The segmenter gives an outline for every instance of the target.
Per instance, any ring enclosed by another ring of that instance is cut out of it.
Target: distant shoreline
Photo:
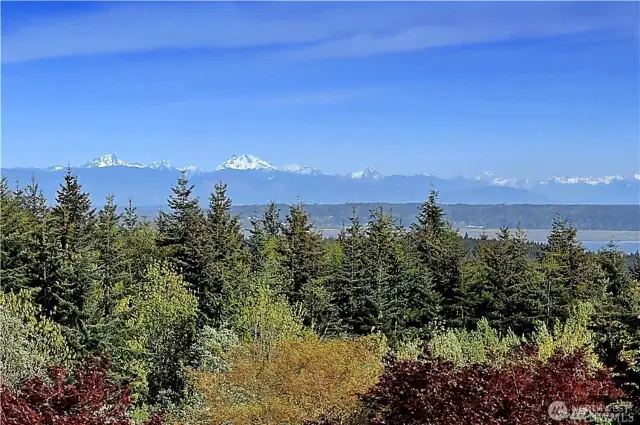
[[[578,240],[585,242],[601,242],[605,243],[610,241],[625,242],[640,242],[640,231],[600,230],[578,230]],[[475,238],[479,238],[484,234],[490,239],[494,239],[496,234],[500,230],[497,228],[463,228],[457,228],[460,235],[464,237],[465,233],[470,237]],[[551,229],[523,229],[529,240],[535,242],[545,242]],[[334,237],[338,235],[341,229],[339,228],[324,228],[318,230],[326,237]]]
[[[628,242],[640,242],[640,231],[614,230],[578,230],[577,234],[579,241],[607,242],[611,241]],[[459,233],[463,236],[466,232],[469,237],[479,238],[484,232],[489,238],[493,238],[499,229],[493,228],[488,229],[470,228],[460,228]],[[528,239],[535,242],[545,242],[551,229],[523,229],[526,234]]]

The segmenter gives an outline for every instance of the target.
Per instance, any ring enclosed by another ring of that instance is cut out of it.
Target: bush
[[[66,344],[60,326],[41,315],[38,306],[32,303],[26,292],[17,293],[0,293],[0,321],[1,325],[0,344],[0,378],[2,383],[8,386],[15,386],[27,378],[35,376],[45,377],[48,366],[59,363],[67,363],[71,361],[72,355]]]
[[[497,331],[491,328],[486,319],[480,319],[477,331],[453,330],[436,333],[428,343],[429,352],[435,356],[461,366],[476,364],[502,363],[513,349],[521,345],[521,339],[510,331],[505,337],[499,335]]]
[[[49,377],[54,383],[49,383],[39,377],[30,378],[18,389],[3,386],[0,422],[4,425],[110,425],[129,425],[133,423],[126,413],[132,402],[129,389],[125,387],[118,387],[107,381],[108,363],[105,359],[98,361],[89,361],[76,370],[74,379],[70,379],[66,369],[60,366],[50,367]],[[163,423],[162,418],[157,414],[144,423],[148,425],[159,425]]]
[[[148,268],[142,281],[137,284],[135,294],[119,299],[113,315],[123,320],[123,340],[113,346],[108,352],[114,363],[114,370],[119,375],[129,379],[136,401],[141,399],[148,402],[169,404],[179,400],[184,387],[183,367],[187,360],[189,350],[194,338],[197,309],[197,299],[188,289],[183,279],[165,264],[154,264]]]
[[[224,372],[230,369],[229,363],[224,357],[224,353],[239,345],[239,338],[231,329],[218,329],[205,325],[198,333],[196,340],[191,349],[191,355],[195,368],[201,371],[212,372]]]
[[[204,422],[209,424],[231,423],[238,425],[259,423],[264,424],[301,424],[306,419],[316,419],[328,412],[334,417],[349,416],[357,406],[358,395],[364,393],[376,383],[382,368],[381,364],[384,351],[380,338],[372,336],[353,340],[340,339],[321,341],[315,336],[303,338],[293,338],[283,341],[266,357],[261,351],[265,348],[255,343],[243,344],[229,354],[231,370],[223,373],[194,372],[194,385],[205,397]]]
[[[453,363],[436,358],[425,361],[405,361],[396,363],[385,372],[376,386],[361,399],[371,413],[370,424],[401,424],[406,425],[435,424],[502,425],[510,424],[537,425],[558,423],[549,416],[549,405],[555,401],[563,401],[569,408],[581,406],[602,406],[621,396],[608,371],[601,369],[594,371],[590,369],[584,351],[576,351],[569,355],[555,354],[546,361],[540,360],[538,351],[530,347],[525,347],[500,367],[476,364],[459,367]]]
[[[595,308],[589,303],[580,303],[571,309],[568,319],[564,322],[557,321],[551,330],[543,322],[539,322],[533,334],[527,338],[518,336],[510,331],[505,335],[500,334],[490,326],[486,319],[481,319],[477,325],[477,330],[471,331],[456,329],[436,332],[431,340],[427,344],[428,349],[431,354],[443,360],[452,362],[457,365],[466,366],[475,364],[498,365],[507,360],[512,351],[528,341],[535,345],[540,359],[544,362],[557,353],[568,354],[578,351],[583,351],[590,366],[598,369],[600,365],[594,350],[593,333],[588,327]]]

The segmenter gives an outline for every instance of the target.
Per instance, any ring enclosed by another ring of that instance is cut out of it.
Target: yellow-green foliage
[[[2,382],[9,385],[14,385],[31,376],[43,376],[47,366],[55,364],[68,364],[72,359],[72,353],[68,348],[60,326],[41,314],[39,307],[32,302],[27,292],[22,291],[18,294],[10,293],[0,293],[0,377]]]
[[[304,328],[300,319],[301,313],[295,312],[285,298],[275,293],[270,287],[269,282],[258,277],[253,283],[251,291],[242,299],[238,301],[236,311],[233,317],[233,327],[244,342],[254,342],[260,345],[266,355],[279,341],[309,333],[310,331]]]
[[[532,343],[536,345],[541,359],[546,360],[558,352],[568,354],[580,349],[586,350],[588,361],[594,366],[598,365],[597,357],[593,350],[593,333],[588,328],[589,322],[594,312],[593,306],[588,303],[581,303],[572,308],[569,318],[564,322],[557,321],[551,330],[543,323],[538,324],[535,332],[529,338],[519,337],[510,332],[503,336],[499,335],[497,331],[491,327],[485,319],[479,320],[476,331],[456,330],[448,330],[437,333],[428,343],[428,347],[431,354],[459,365],[480,364],[498,364],[506,360],[510,351],[524,343]]]
[[[521,344],[521,339],[511,332],[504,336],[499,335],[497,331],[491,328],[486,319],[481,319],[478,323],[476,331],[457,330],[449,330],[438,333],[429,341],[428,346],[430,352],[436,356],[453,362],[459,365],[499,363],[505,360],[507,354],[514,348]]]
[[[186,284],[181,277],[170,270],[166,265],[154,264],[148,268],[144,281],[139,283],[135,294],[123,297],[117,304],[114,314],[125,318],[124,323],[124,349],[117,355],[123,355],[121,367],[126,375],[138,377],[131,383],[134,394],[145,393],[147,389],[149,369],[155,364],[162,364],[164,357],[173,351],[180,342],[181,334],[193,331],[197,310],[197,298],[188,291]]]
[[[539,355],[542,360],[548,359],[555,353],[559,351],[568,354],[580,349],[586,349],[588,362],[594,366],[598,365],[597,357],[593,351],[593,332],[587,328],[591,318],[595,311],[593,306],[588,303],[580,303],[572,308],[570,316],[564,324],[557,320],[551,331],[544,323],[539,324],[532,338],[533,342],[537,345],[539,351]]]
[[[220,424],[227,423],[237,425],[261,424],[270,425],[302,424],[305,419],[315,419],[328,412],[338,419],[351,415],[357,407],[358,394],[364,393],[375,384],[382,370],[382,358],[385,352],[384,340],[374,335],[353,340],[337,339],[323,341],[314,335],[308,335],[303,338],[290,338],[280,341],[272,350],[269,356],[265,356],[261,344],[246,343],[231,351],[228,356],[231,366],[230,371],[221,373],[195,372],[192,379],[196,387],[203,395],[205,401],[201,420],[196,423],[205,424]]]
[[[419,339],[412,339],[414,340],[402,341],[397,342],[393,348],[393,358],[398,361],[409,360],[415,360],[422,354],[423,350],[424,342]]]

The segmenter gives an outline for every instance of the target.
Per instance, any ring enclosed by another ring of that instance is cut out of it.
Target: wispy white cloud
[[[275,107],[282,106],[296,106],[319,105],[347,102],[359,100],[372,96],[385,90],[385,88],[379,87],[363,87],[365,88],[341,89],[299,93],[284,94],[254,99],[250,101],[251,104],[259,106]]]
[[[282,54],[289,57],[306,59],[345,58],[364,57],[388,53],[413,51],[439,47],[507,41],[517,39],[531,39],[607,32],[611,35],[617,36],[638,37],[638,25],[637,14],[625,14],[622,9],[609,9],[606,14],[586,15],[573,15],[565,8],[559,8],[551,4],[552,9],[541,15],[540,10],[528,10],[524,8],[518,14],[518,5],[509,4],[503,9],[506,13],[491,15],[480,14],[475,16],[464,13],[454,15],[447,20],[427,22],[385,33],[367,32],[293,49]],[[628,12],[637,11],[637,5],[632,5]]]
[[[417,50],[440,46],[507,40],[517,37],[545,37],[608,30],[627,35],[638,35],[637,7],[635,3],[618,4],[524,3],[358,3],[225,3],[209,2],[125,3],[105,3],[102,7],[64,16],[34,18],[24,22],[8,22],[10,30],[3,30],[2,62],[22,62],[37,59],[115,53],[142,52],[163,49],[271,47],[293,57],[310,58],[360,57],[393,52]],[[5,13],[5,23],[12,16]]]
[[[376,96],[390,91],[391,87],[358,87],[346,89],[328,89],[312,91],[302,91],[266,94],[257,96],[220,97],[220,98],[205,100],[181,100],[168,102],[164,102],[165,106],[182,109],[189,108],[201,108],[214,106],[219,107],[222,105],[245,107],[249,106],[258,107],[279,107],[324,105],[351,102],[366,99],[370,99]]]

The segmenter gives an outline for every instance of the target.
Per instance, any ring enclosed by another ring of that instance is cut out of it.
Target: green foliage
[[[504,331],[510,328],[520,333],[530,331],[532,320],[541,313],[536,308],[539,302],[537,291],[543,278],[536,269],[535,264],[528,256],[524,234],[518,228],[514,235],[508,228],[503,227],[498,234],[496,242],[481,241],[475,259],[465,267],[465,281],[463,290],[468,320],[475,321],[486,317],[490,325]]]
[[[85,306],[98,276],[97,271],[94,232],[96,224],[95,211],[92,207],[89,194],[83,191],[77,177],[69,169],[58,191],[56,202],[51,211],[53,242],[53,266],[49,278],[45,281],[40,293],[39,299],[45,311],[64,327],[67,339],[74,349],[81,352],[87,350],[90,337],[87,323],[89,316]]]
[[[429,350],[433,355],[462,366],[477,364],[499,364],[505,362],[510,351],[521,344],[521,339],[510,331],[504,336],[490,326],[486,319],[482,319],[478,322],[477,330],[469,331],[463,329],[449,330],[435,335],[428,343]]]
[[[195,322],[197,311],[197,298],[189,292],[185,282],[165,264],[156,264],[149,268],[143,281],[137,284],[135,292],[119,300],[114,313],[124,319],[124,332],[123,351],[111,353],[117,360],[122,374],[135,377],[132,387],[135,392],[153,400],[168,391],[168,397],[172,399],[179,397],[184,387],[183,367],[187,360],[187,354],[195,336]]]
[[[593,368],[601,367],[594,351],[594,336],[589,327],[595,311],[592,305],[587,303],[581,303],[572,308],[568,319],[563,322],[558,320],[550,330],[544,322],[539,322],[535,331],[529,337],[519,337],[510,330],[503,334],[491,327],[488,321],[483,318],[477,324],[477,329],[472,331],[461,329],[452,329],[438,332],[426,343],[430,353],[444,360],[452,362],[457,365],[466,366],[477,364],[501,364],[508,360],[514,349],[527,342],[532,342],[536,347],[540,361],[546,361],[556,354],[566,355],[578,352],[584,352],[586,359]]]
[[[321,269],[321,262],[323,255],[320,235],[314,231],[308,215],[303,204],[299,203],[291,207],[283,228],[283,242],[280,247],[286,279],[286,286],[285,291],[290,300],[295,303],[301,301],[305,286],[311,282]]]
[[[577,230],[566,221],[556,217],[543,254],[540,264],[545,280],[538,293],[540,301],[538,308],[540,315],[548,324],[555,318],[567,318],[571,305],[580,301],[601,300],[605,295],[606,280],[597,264],[587,254],[583,246],[577,239]]]
[[[449,222],[435,192],[431,192],[410,229],[398,225],[397,212],[373,207],[368,214],[353,207],[349,223],[336,239],[323,239],[315,230],[308,210],[324,212],[325,206],[292,205],[283,224],[276,203],[267,204],[261,216],[252,218],[249,238],[245,238],[241,219],[235,214],[224,183],[217,183],[203,212],[185,173],[180,176],[168,202],[169,212],[160,214],[155,224],[140,220],[131,200],[120,216],[111,196],[97,214],[77,178],[68,170],[53,207],[49,207],[35,181],[11,191],[4,179],[0,185],[0,276],[2,280],[0,353],[2,380],[18,387],[24,378],[43,375],[44,368],[53,363],[68,363],[85,356],[106,355],[111,359],[110,379],[132,387],[139,419],[163,407],[179,424],[197,419],[196,411],[212,411],[211,400],[223,400],[229,416],[250,423],[265,413],[273,423],[301,423],[304,415],[318,417],[320,406],[354,414],[355,391],[377,376],[383,354],[388,362],[418,359],[423,348],[458,365],[502,365],[516,347],[533,341],[543,362],[584,351],[591,366],[613,366],[629,401],[638,404],[640,340],[640,269],[613,244],[595,254],[584,251],[572,226],[557,217],[546,246],[528,243],[519,227],[514,233],[503,225],[496,240],[460,238]],[[185,368],[190,368],[215,385],[198,393],[188,381]],[[326,403],[326,384],[341,394]],[[383,338],[384,351],[364,341]],[[292,369],[294,378],[279,378],[279,373]],[[338,361],[339,353],[361,357]],[[214,394],[217,388],[231,393]]]
[[[463,304],[461,299],[463,247],[457,232],[453,230],[450,223],[444,219],[444,213],[442,209],[437,203],[438,193],[432,190],[426,202],[421,205],[417,221],[411,227],[411,232],[409,236],[418,259],[419,272],[424,275],[425,279],[418,282],[427,287],[420,292],[433,290],[438,294],[443,314],[450,325],[459,325],[463,320]],[[419,309],[426,310],[421,305]]]
[[[552,357],[555,353],[560,352],[564,354],[569,354],[581,350],[585,350],[587,361],[594,366],[600,366],[596,356],[593,351],[594,347],[594,337],[592,332],[588,327],[595,312],[593,305],[586,303],[581,303],[571,308],[568,319],[564,322],[556,321],[551,331],[548,328],[545,322],[541,322],[532,337],[533,342],[537,345],[540,358],[546,360]]]
[[[236,313],[232,317],[232,327],[236,330],[242,341],[248,342],[252,341],[260,345],[264,353],[270,353],[277,345],[281,341],[287,338],[296,337],[310,332],[303,327],[301,316],[305,313],[299,310],[295,311],[284,296],[276,293],[270,287],[269,282],[262,279],[258,276],[252,284],[251,291],[242,299],[237,301],[234,309]]]
[[[0,293],[0,321],[1,325],[0,340],[0,380],[6,385],[15,386],[28,378],[35,376],[44,378],[46,374],[46,368],[55,364],[68,364],[73,358],[73,354],[68,348],[60,326],[43,316],[38,306],[33,303],[30,296],[25,291],[18,294],[10,293]]]
[[[210,372],[224,372],[230,370],[230,363],[224,358],[224,354],[230,351],[240,343],[240,339],[236,333],[231,329],[225,328],[220,329],[204,326],[199,332],[191,350],[191,356],[193,359],[194,367],[201,371]]]

